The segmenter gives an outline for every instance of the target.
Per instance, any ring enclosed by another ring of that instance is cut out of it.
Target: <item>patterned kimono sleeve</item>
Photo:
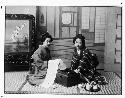
[[[79,67],[77,67],[83,70],[81,71],[85,71],[84,72],[88,70],[90,65],[86,57],[87,56],[83,56],[81,60],[79,62]]]
[[[74,70],[78,68],[79,64],[79,59],[77,58],[78,57],[73,54],[71,62],[71,69]]]
[[[83,55],[80,61],[79,68],[80,66],[81,72],[81,73],[89,79],[91,79],[93,77],[94,73],[94,67],[92,66],[91,59],[91,53],[87,50],[83,52]]]
[[[95,55],[92,53],[87,49],[84,51],[83,52],[81,61],[80,59],[80,64],[83,68],[84,67],[91,69],[95,68],[95,64],[93,64],[97,61],[94,59],[93,59]]]
[[[42,59],[41,58],[42,53],[40,49],[38,48],[34,53],[31,58],[35,61],[33,62],[39,66],[44,63]]]

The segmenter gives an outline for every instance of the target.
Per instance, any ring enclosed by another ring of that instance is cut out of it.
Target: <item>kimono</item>
[[[101,82],[100,84],[105,82],[105,80],[106,82],[105,77],[101,77],[101,74],[96,71],[96,67],[98,66],[99,62],[97,58],[96,54],[91,53],[86,47],[82,49],[81,48],[80,54],[78,54],[76,49],[75,47],[71,62],[71,70],[73,70],[80,69],[80,73],[79,71],[80,76],[84,82],[85,82],[85,81],[90,83],[92,81],[96,81],[94,82],[99,83],[100,80]]]
[[[41,45],[39,47],[34,53],[31,57],[32,61],[31,60],[31,65],[29,71],[29,75],[27,77],[28,82],[32,85],[40,85],[43,81],[44,77],[45,78],[47,71],[48,60],[51,59],[50,52],[50,50],[49,49],[44,47]]]

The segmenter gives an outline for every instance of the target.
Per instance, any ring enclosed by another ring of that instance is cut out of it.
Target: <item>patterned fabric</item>
[[[96,71],[96,68],[99,63],[97,58],[96,54],[91,53],[87,48],[81,49],[80,54],[78,54],[76,49],[75,47],[74,51],[71,63],[71,70],[73,70],[80,69],[80,73],[79,71],[80,76],[82,79],[87,81],[88,82],[95,81],[96,83],[100,83],[101,85],[100,81],[102,82],[107,81],[105,80],[101,77],[101,74]],[[104,81],[102,81],[103,79]],[[101,83],[103,84],[105,83]]]
[[[40,45],[39,47],[34,53],[31,58],[32,60],[31,65],[29,71],[29,75],[28,73],[27,79],[31,85],[38,85],[42,83],[41,79],[42,79],[46,76],[47,70],[47,66],[48,68],[47,64],[49,59],[51,59],[50,52],[50,50],[49,49],[44,47]],[[46,65],[45,63],[46,61]]]

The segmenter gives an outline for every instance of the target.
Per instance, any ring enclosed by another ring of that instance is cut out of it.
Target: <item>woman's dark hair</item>
[[[73,39],[73,43],[75,44],[76,39],[79,39],[77,38],[81,39],[82,43],[82,47],[85,47],[85,37],[81,34],[76,35]]]
[[[47,39],[45,38],[50,38],[52,43],[53,39],[51,35],[47,32],[45,33],[43,33],[40,38],[42,43]]]

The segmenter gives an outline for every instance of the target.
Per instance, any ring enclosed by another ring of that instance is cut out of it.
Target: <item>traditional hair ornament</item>
[[[43,43],[44,42],[46,38],[51,38],[51,41],[53,41],[53,40],[52,36],[48,33],[48,31],[44,32],[43,32],[40,37],[40,39]]]
[[[44,31],[41,35],[41,37],[45,36],[46,35],[51,35],[47,32],[49,31],[45,32]]]
[[[85,47],[85,37],[81,34],[76,35],[73,39],[73,43],[75,44],[76,39],[78,38],[82,40],[82,47]]]

